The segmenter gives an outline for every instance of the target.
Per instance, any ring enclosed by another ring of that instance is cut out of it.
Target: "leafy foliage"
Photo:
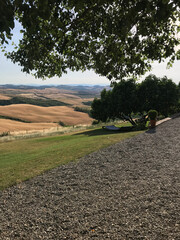
[[[92,117],[100,121],[106,122],[109,119],[121,118],[130,121],[134,125],[131,115],[133,113],[140,113],[143,115],[144,111],[146,113],[151,109],[156,109],[161,115],[167,116],[172,113],[179,110],[178,103],[180,100],[178,89],[178,86],[166,77],[158,78],[154,75],[150,75],[141,83],[137,83],[132,79],[126,80],[128,81],[123,80],[118,83],[114,83],[113,89],[108,91],[104,90],[101,93],[101,98],[99,99],[95,98],[92,104]]]
[[[160,61],[165,58],[171,57],[169,65],[177,58],[180,58],[180,50],[175,54],[175,47],[180,43],[176,35],[179,29],[178,25],[180,2],[179,0],[138,0],[134,1],[120,0],[103,0],[93,1],[81,0],[77,1],[73,0],[6,0],[0,1],[4,3],[2,9],[3,13],[0,18],[1,23],[0,34],[3,43],[5,36],[14,26],[13,19],[15,15],[18,20],[22,25],[22,29],[23,37],[19,44],[18,49],[9,54],[9,58],[18,63],[22,66],[23,71],[28,73],[34,70],[36,77],[45,77],[60,76],[69,69],[78,71],[79,70],[93,69],[99,74],[105,76],[111,80],[122,79],[134,75],[139,75],[150,69],[152,59]]]
[[[122,118],[122,113],[128,115],[132,113],[130,112],[135,112],[136,106],[137,97],[136,96],[136,85],[134,80],[132,79],[131,79],[127,81],[123,80],[118,83],[114,83],[114,85],[113,89],[108,91],[105,88],[101,93],[101,98],[99,99],[94,99],[94,100],[91,105],[92,109],[91,113],[93,118],[97,119],[104,122],[110,119]]]
[[[148,116],[150,119],[151,120],[156,120],[157,116],[158,116],[158,112],[155,110],[149,110],[148,112]]]
[[[178,94],[178,88],[176,84],[171,81],[173,80],[166,78],[168,77],[158,78],[154,75],[150,75],[140,84],[138,89],[139,111],[149,111],[149,109],[155,109],[163,115],[167,117],[169,113],[172,106],[176,106],[178,102],[179,97]]]
[[[159,83],[160,80],[154,75],[149,75],[142,83],[138,85],[138,101],[139,111],[141,112],[146,111],[146,112],[150,110],[151,109],[158,109],[159,111],[159,106],[158,108],[159,102],[158,100],[159,96],[159,91],[158,87]]]
[[[92,102],[93,101],[89,101],[85,102],[82,102],[84,105],[91,106]]]
[[[10,39],[11,37],[11,31],[14,27],[14,16],[15,12],[14,5],[13,5],[11,0],[0,0],[0,34],[0,44],[2,44],[7,43],[7,39]]]
[[[90,110],[86,108],[76,107],[74,107],[74,110],[79,112],[88,113],[86,114],[90,115]]]
[[[123,80],[118,83],[115,83],[112,91],[113,103],[113,104],[115,111],[115,116],[117,117],[121,116],[122,111],[125,115],[128,115],[133,112],[137,112],[137,97],[136,84],[135,80],[131,79],[127,80],[128,81]]]
[[[92,103],[91,108],[92,108],[91,112],[91,116],[96,119],[100,121],[104,122],[108,120],[108,118],[114,119],[113,102],[112,103],[113,97],[112,99],[112,94],[111,90],[108,90],[108,92],[105,88],[101,93],[101,98],[99,99],[95,98],[93,102]]]

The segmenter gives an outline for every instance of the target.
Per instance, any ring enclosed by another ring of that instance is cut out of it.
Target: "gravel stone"
[[[58,167],[34,178],[0,192],[0,239],[3,240],[59,240],[86,240],[90,239],[97,240],[105,239],[114,240],[180,240],[180,119],[179,117],[163,123],[157,127],[135,137],[121,142],[99,151],[86,156],[77,163],[72,163]]]

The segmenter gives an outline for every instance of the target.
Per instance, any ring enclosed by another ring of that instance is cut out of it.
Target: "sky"
[[[2,52],[0,52],[0,85],[6,84],[25,85],[62,85],[60,84],[67,85],[71,84],[82,85],[109,85],[110,81],[105,77],[100,76],[93,71],[77,72],[73,72],[69,71],[60,78],[59,77],[55,77],[48,79],[44,80],[40,79],[36,79],[35,77],[30,74],[23,73],[20,66],[11,62],[11,61],[4,56]],[[144,80],[146,76],[150,74],[154,74],[158,77],[166,76],[171,79],[177,84],[180,82],[180,61],[175,61],[172,68],[167,69],[167,60],[163,63],[154,62],[152,66],[152,70],[140,78],[140,81]],[[16,27],[13,31],[13,40],[16,44],[20,36],[19,31],[21,26],[16,22]],[[7,48],[9,51],[12,47],[9,45]]]

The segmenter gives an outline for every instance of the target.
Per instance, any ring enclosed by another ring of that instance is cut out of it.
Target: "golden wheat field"
[[[53,127],[57,127],[57,123],[27,123],[16,121],[11,120],[7,119],[0,119],[0,133],[6,132],[23,131],[39,130],[48,129]]]
[[[0,87],[0,100],[8,100],[12,99],[11,105],[4,105],[4,101],[0,106],[0,134],[6,132],[22,131],[41,130],[54,128],[60,127],[59,122],[61,122],[68,126],[83,125],[88,125],[92,124],[93,119],[89,117],[89,115],[83,112],[74,111],[74,107],[78,107],[84,109],[90,109],[89,103],[93,100],[97,93],[96,89],[91,91],[91,86],[89,89],[85,87],[85,88],[78,87],[58,88],[54,87],[40,88],[27,88],[23,86],[12,88]],[[18,97],[32,99],[36,99],[38,104],[38,99],[45,101],[49,101],[54,100],[62,102],[62,106],[53,106],[45,107],[25,103],[23,104],[12,104],[14,100],[13,99],[14,97]]]
[[[84,100],[81,97],[70,94],[64,93],[60,93],[62,94],[56,93],[58,94],[47,94],[47,97],[53,99],[64,102],[73,106],[83,106],[82,101]],[[92,99],[86,99],[83,101],[92,101]]]
[[[1,94],[0,95],[0,100],[9,100],[11,97]]]
[[[15,129],[15,128],[20,130],[27,129],[31,129],[34,125],[35,129],[39,129],[52,127],[55,126],[51,124],[55,123],[53,124],[60,122],[60,121],[67,125],[87,125],[92,123],[92,119],[85,113],[74,111],[74,109],[70,107],[63,106],[43,107],[27,104],[11,104],[13,105],[1,106],[0,107],[0,115],[2,116],[6,116],[20,119],[24,121],[28,121],[32,123],[26,123],[14,121],[8,121],[5,119],[0,119],[0,131],[12,131],[11,128]],[[40,124],[45,124],[45,123],[50,125],[44,125],[40,126]],[[36,125],[31,124],[36,122]]]
[[[76,95],[78,93],[75,91],[67,90],[63,89],[59,89],[55,88],[51,87],[53,88],[37,89],[9,89],[3,90],[5,89],[0,89],[0,100],[8,100],[15,96],[17,96],[35,99],[51,99],[56,100],[72,105],[73,107],[75,106],[84,107],[83,101],[84,102],[91,101],[94,99],[92,98],[81,98],[80,96]],[[5,95],[8,94],[9,96]]]

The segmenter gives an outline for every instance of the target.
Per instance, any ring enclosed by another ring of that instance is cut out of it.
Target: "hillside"
[[[0,106],[0,116],[5,116],[13,118],[14,116],[19,119],[21,119],[28,122],[39,123],[52,123],[56,122],[57,123],[61,121],[62,122],[67,125],[87,124],[91,124],[92,120],[87,114],[80,112],[74,111],[74,109],[69,107],[63,106],[43,107],[27,104],[12,104],[14,105]]]
[[[0,119],[0,133],[5,133],[9,131],[12,132],[25,131],[40,130],[53,128],[57,127],[57,124],[55,123],[27,123],[16,121],[11,120],[7,119]]]
[[[25,97],[19,96],[15,97],[13,97],[9,99],[5,100],[6,99],[0,99],[0,106],[2,106],[14,104],[30,104],[34,105],[47,107],[50,106],[66,106],[71,105],[60,101],[59,101],[51,99],[43,99],[41,98],[37,99]]]
[[[94,97],[98,97],[100,96],[100,92],[105,88],[109,88],[110,87],[96,86],[78,86],[60,85],[55,87],[53,86],[40,86],[36,87],[32,86],[26,86],[22,85],[18,86],[14,85],[0,85],[0,105],[16,104],[20,103],[20,104],[24,103],[36,105],[43,106],[47,105],[50,106],[63,106],[67,105],[78,106],[88,105],[84,104],[84,103],[92,101]],[[41,99],[42,104],[40,105],[40,100],[39,103],[31,99]],[[59,101],[53,103],[54,100]],[[29,98],[27,100],[23,99],[25,98]],[[53,100],[51,103],[49,101]],[[8,101],[3,101],[3,100],[7,100]]]
[[[87,112],[90,110],[90,106],[93,99],[100,96],[100,92],[105,88],[101,86],[70,86],[66,85],[52,86],[28,86],[22,85],[18,86],[14,85],[0,85],[0,133],[8,131],[35,130],[49,128],[57,126],[59,122],[65,125],[90,125],[94,119],[91,119],[87,113],[82,112],[76,111],[79,109],[83,109]]]

